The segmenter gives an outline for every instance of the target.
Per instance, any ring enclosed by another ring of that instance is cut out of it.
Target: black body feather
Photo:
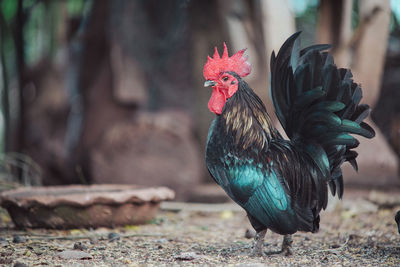
[[[211,125],[207,142],[206,157],[207,167],[215,180],[233,200],[245,209],[254,228],[259,231],[267,228],[281,234],[291,234],[297,231],[317,231],[319,226],[319,212],[328,205],[328,184],[333,195],[337,194],[340,198],[343,193],[343,180],[340,166],[347,160],[357,169],[356,152],[352,151],[358,144],[357,140],[349,134],[357,134],[370,138],[374,136],[374,130],[363,121],[370,111],[368,105],[359,105],[361,97],[361,88],[351,80],[350,70],[339,69],[334,65],[332,57],[326,52],[321,52],[330,47],[326,45],[311,46],[300,51],[296,39],[300,33],[296,33],[287,40],[276,57],[273,52],[271,59],[271,95],[277,116],[290,140],[285,140],[273,126],[263,103],[248,85],[236,74],[231,72],[239,81],[238,91],[226,102],[221,114],[217,116]]]

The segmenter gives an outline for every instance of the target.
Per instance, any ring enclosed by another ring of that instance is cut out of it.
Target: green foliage
[[[391,0],[391,7],[394,20],[396,20],[397,25],[399,25],[400,23],[400,0]]]
[[[30,65],[36,63],[46,52],[48,48],[49,42],[50,33],[46,30],[47,25],[46,20],[46,11],[45,6],[43,2],[39,2],[33,7],[29,10],[31,11],[29,15],[24,28],[25,50],[25,59],[27,64]]]
[[[22,3],[22,7],[25,9],[33,7],[38,1],[34,0],[23,0]]]
[[[310,45],[313,41],[316,29],[316,25],[318,24],[318,10],[319,0],[292,0],[291,5],[295,16],[297,29],[303,31],[303,38],[304,42],[303,45]],[[391,35],[399,35],[400,29],[400,0],[391,0],[391,6],[392,14],[390,27],[390,31]],[[351,15],[351,25],[353,30],[357,28],[359,24],[359,0],[354,0]]]
[[[1,4],[1,11],[3,15],[6,22],[8,23],[12,22],[11,21],[14,17],[17,11],[17,7],[18,3],[16,0],[2,0],[0,4]]]
[[[400,38],[400,0],[391,0],[392,15],[391,17],[390,28],[390,32],[393,37],[395,37]]]
[[[319,0],[311,0],[313,1],[306,0],[300,1],[292,0],[291,3],[294,11],[297,30],[302,30],[302,43],[305,47],[314,43],[317,21],[318,19],[318,8]]]
[[[353,2],[353,5],[351,15],[351,25],[353,30],[356,29],[359,23],[359,7],[358,2],[357,0]]]
[[[68,0],[67,3],[67,9],[68,13],[72,16],[78,16],[82,14],[84,7],[84,0]]]

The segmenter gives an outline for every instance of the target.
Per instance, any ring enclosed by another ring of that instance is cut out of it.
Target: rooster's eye
[[[228,81],[229,78],[226,76],[221,79],[225,82]]]

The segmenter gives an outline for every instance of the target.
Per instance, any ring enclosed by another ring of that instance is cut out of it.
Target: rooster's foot
[[[292,245],[293,241],[291,235],[285,235],[283,239],[282,247],[281,252],[282,253],[286,256],[289,256],[293,254],[292,249]]]
[[[250,254],[250,256],[255,257],[264,256],[263,252],[262,251],[263,246],[264,242],[264,238],[267,230],[266,229],[261,231],[256,234],[255,239],[254,246],[252,251]]]

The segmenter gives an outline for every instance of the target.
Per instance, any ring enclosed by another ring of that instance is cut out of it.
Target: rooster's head
[[[228,52],[226,44],[224,42],[224,51],[221,58],[218,52],[217,48],[215,48],[215,52],[213,58],[209,57],[203,69],[203,74],[206,81],[203,85],[207,87],[210,86],[214,89],[208,104],[210,111],[216,114],[221,114],[221,113],[226,101],[235,94],[238,89],[239,82],[237,77],[244,77],[251,73],[251,66],[246,57],[243,56],[245,49],[239,51],[231,57],[228,56]]]

